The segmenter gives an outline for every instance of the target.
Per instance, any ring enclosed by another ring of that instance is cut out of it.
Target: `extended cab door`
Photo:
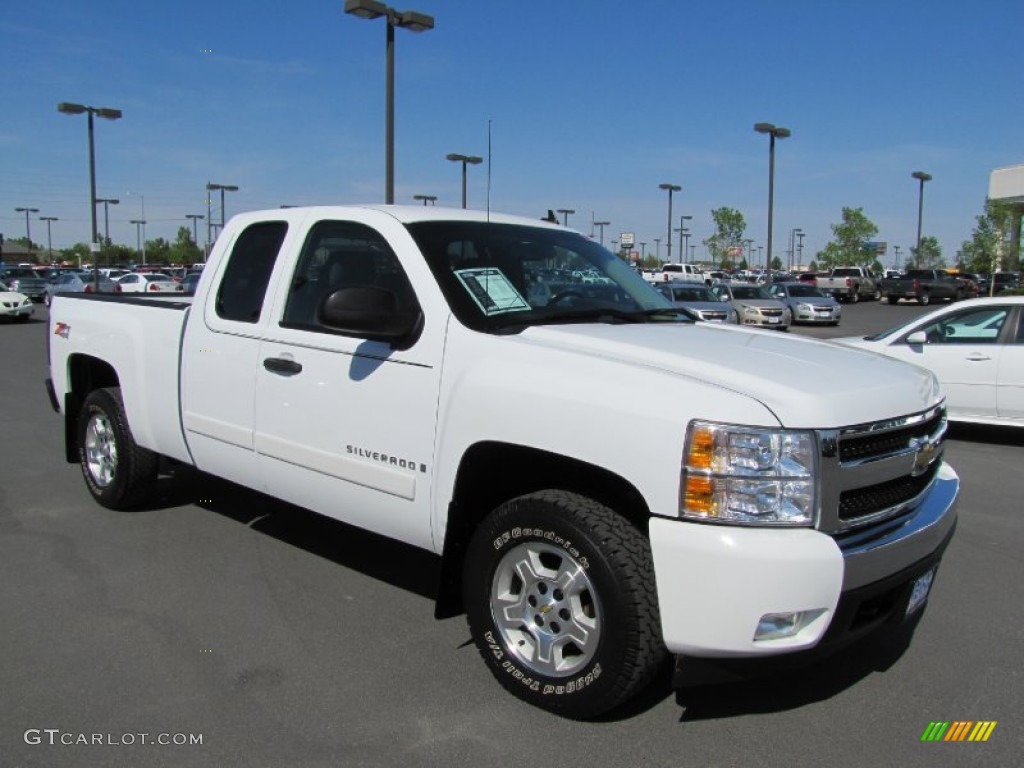
[[[280,253],[288,244],[290,227],[287,220],[271,221],[255,219],[246,225],[242,216],[242,225],[221,236],[230,238],[215,268],[217,272],[196,298],[189,318],[182,350],[182,421],[192,459],[200,469],[259,490],[266,490],[257,465],[253,439],[256,378],[261,340],[269,321],[269,302],[271,278]]]
[[[307,221],[304,239],[288,275],[278,286],[273,321],[264,328],[256,370],[255,447],[269,493],[326,515],[420,546],[431,549],[430,502],[440,371],[447,315],[432,277],[407,231],[391,216],[374,210],[349,214],[361,220],[329,218]],[[326,297],[339,289],[373,287],[392,292],[400,309],[424,313],[418,328],[398,345],[343,334],[321,324],[318,311]]]

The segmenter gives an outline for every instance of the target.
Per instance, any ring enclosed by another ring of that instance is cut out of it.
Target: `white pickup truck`
[[[238,215],[224,227],[193,298],[57,294],[50,312],[48,393],[64,422],[67,461],[80,462],[86,486],[99,504],[118,510],[141,503],[152,493],[163,456],[340,520],[432,551],[441,558],[436,614],[448,617],[464,610],[482,658],[508,691],[567,717],[592,718],[636,695],[661,669],[666,655],[763,658],[841,642],[919,612],[955,523],[959,478],[943,459],[946,416],[936,379],[926,370],[839,345],[687,320],[623,262],[579,233],[526,218],[428,207],[369,206],[292,208]],[[596,272],[606,280],[577,282],[572,275]]]
[[[707,285],[711,285],[713,281],[713,275],[697,265],[686,263],[664,263],[660,272],[646,273],[647,282],[662,282],[672,280],[682,280],[703,282]]]

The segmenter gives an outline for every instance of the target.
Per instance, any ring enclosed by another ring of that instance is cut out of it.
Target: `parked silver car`
[[[17,292],[28,296],[34,301],[43,301],[48,283],[40,274],[30,267],[7,267],[0,270],[0,281],[6,285],[9,291]]]
[[[672,301],[676,305],[686,309],[703,321],[723,323],[739,323],[738,314],[734,308],[720,299],[702,282],[674,280],[655,284],[656,289]]]
[[[53,296],[59,293],[91,293],[95,291],[93,274],[84,272],[67,272],[60,275],[51,283],[47,284],[44,302],[49,307],[52,301]],[[120,293],[121,289],[116,282],[100,274],[98,286],[100,293]]]
[[[769,294],[784,303],[791,311],[792,323],[823,324],[838,326],[841,316],[841,306],[835,298],[825,294],[813,285],[801,282],[774,283],[769,289]]]
[[[723,301],[729,302],[736,311],[741,325],[760,327],[786,331],[791,323],[791,312],[783,303],[771,297],[765,288],[757,285],[738,283],[723,283],[715,284],[711,290]]]

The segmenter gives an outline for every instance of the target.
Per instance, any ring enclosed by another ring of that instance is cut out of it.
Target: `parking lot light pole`
[[[673,192],[681,191],[681,186],[669,183],[660,183],[659,188],[668,191],[668,214],[667,237],[667,248],[666,261],[671,261],[672,249],[672,241],[671,237],[672,229],[672,200]]]
[[[146,222],[143,220],[131,220],[130,223],[136,225],[137,233],[137,250],[141,256],[143,266],[147,265],[144,253],[142,250],[142,243],[141,228]]]
[[[198,239],[197,224],[198,220],[206,218],[202,215],[196,214],[187,214],[185,219],[191,219],[193,226],[193,235],[194,243],[198,249]]]
[[[239,187],[235,185],[230,185],[211,183],[207,182],[206,189],[209,191],[220,191],[220,200],[221,204],[220,221],[219,227],[222,232],[225,222],[225,192],[229,191],[233,192],[238,191]]]
[[[676,230],[680,235],[679,244],[680,242],[679,255],[680,265],[684,262],[685,247],[684,246],[684,235],[688,235],[689,231],[686,226],[685,221],[692,220],[692,216],[686,215],[680,215],[680,227]]]
[[[98,242],[96,183],[94,137],[94,114],[106,119],[113,120],[120,119],[123,115],[122,110],[104,107],[99,108],[75,103],[62,102],[57,105],[58,111],[64,114],[78,114],[87,113],[90,186],[91,241],[94,251]],[[93,263],[93,272],[94,288],[98,293],[99,281],[98,260],[94,253]]]
[[[775,147],[776,139],[783,139],[791,136],[791,131],[786,128],[776,126],[770,123],[755,123],[754,130],[759,133],[768,134],[770,138],[769,151],[769,177],[768,200],[767,247],[766,275],[768,284],[771,285],[771,273],[773,230],[773,195]]]
[[[31,258],[32,244],[30,233],[30,213],[39,213],[39,208],[21,207],[16,207],[15,212],[23,212],[25,215],[26,228],[27,248],[28,257]]]
[[[801,228],[793,228],[790,232],[789,255],[789,271],[792,271],[795,261],[796,245],[797,235],[803,236],[803,232]]]
[[[51,222],[59,220],[58,217],[48,216],[39,217],[39,221],[45,221],[47,225],[48,245],[47,249],[48,255],[48,263],[53,263],[51,230]]]
[[[109,229],[109,205],[116,205],[120,203],[119,199],[103,198],[97,198],[96,203],[104,205],[104,219],[105,223],[104,230],[104,244],[109,247],[110,244]]]
[[[432,206],[436,204],[437,196],[432,195],[420,194],[416,194],[412,197],[418,201],[422,201],[424,206],[428,206],[428,202]]]
[[[563,214],[563,226],[567,226],[568,216],[571,214],[576,214],[574,209],[564,209],[557,209],[557,213]]]
[[[915,254],[915,259],[920,265],[920,252],[922,236],[923,204],[923,194],[925,182],[932,180],[932,176],[926,172],[920,171],[916,171],[911,174],[913,178],[919,180],[919,200],[918,211],[917,234]]]
[[[467,209],[467,165],[470,164],[474,165],[482,163],[482,158],[478,156],[473,156],[455,153],[450,153],[445,156],[449,161],[462,163],[462,208]]]
[[[386,101],[385,152],[386,156],[385,203],[394,204],[394,30],[396,26],[408,29],[413,32],[422,32],[434,28],[435,22],[432,16],[415,11],[398,11],[377,0],[345,0],[344,13],[365,19],[386,18]]]
[[[599,244],[603,247],[603,241],[604,227],[610,225],[611,221],[594,221],[593,225],[599,228]]]

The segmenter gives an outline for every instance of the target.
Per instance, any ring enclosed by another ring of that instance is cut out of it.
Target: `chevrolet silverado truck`
[[[834,297],[838,300],[852,303],[856,303],[863,299],[879,300],[880,294],[878,280],[872,271],[863,267],[847,266],[833,268],[827,277],[817,277],[816,286],[825,293]]]
[[[901,299],[913,300],[922,305],[927,305],[937,300],[959,301],[967,296],[968,289],[964,282],[944,270],[922,269],[910,269],[902,276],[883,279],[880,284],[880,290],[889,304],[896,304]]]
[[[683,280],[700,281],[710,286],[715,281],[711,273],[694,264],[684,263],[664,263],[660,272],[651,273],[647,279],[651,282],[665,282],[676,279]]]
[[[280,209],[236,215],[219,236],[193,297],[56,294],[49,317],[47,390],[64,424],[66,461],[80,463],[86,490],[104,508],[127,509],[151,499],[163,457],[428,551],[439,557],[436,616],[465,615],[478,652],[497,680],[516,696],[566,717],[592,719],[643,691],[671,657],[766,657],[832,646],[919,615],[955,524],[959,477],[944,460],[945,406],[934,375],[922,368],[831,343],[690,321],[622,261],[579,232],[521,217],[430,207],[352,206]],[[575,281],[571,275],[596,273],[603,281]]]

